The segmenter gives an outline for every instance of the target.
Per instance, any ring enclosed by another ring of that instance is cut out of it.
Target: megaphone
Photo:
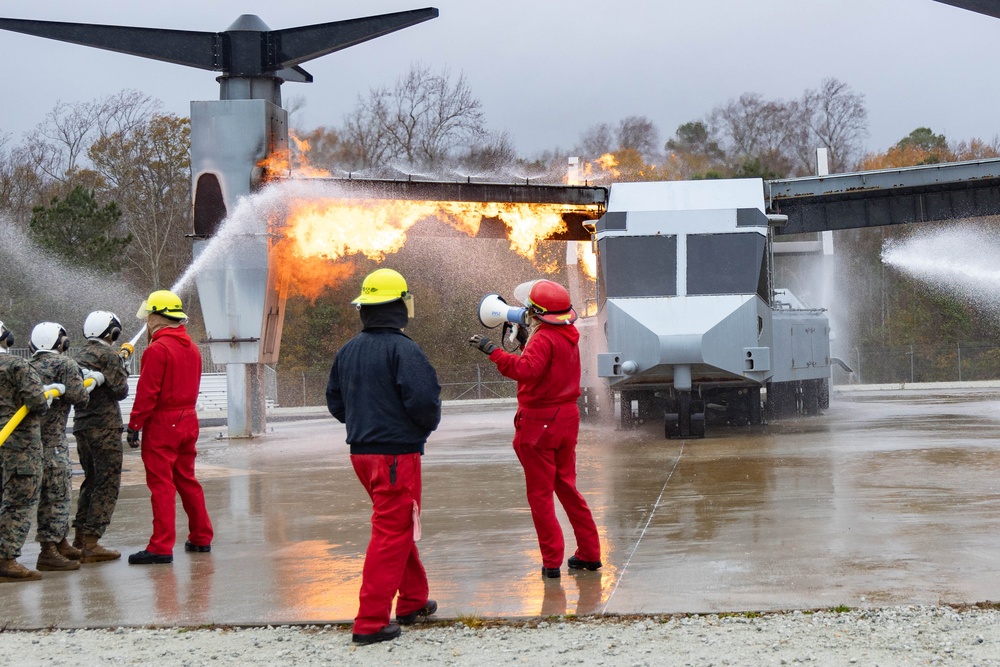
[[[479,320],[483,326],[492,329],[506,322],[526,326],[528,322],[527,308],[521,307],[511,307],[499,294],[491,293],[483,297],[480,303],[478,312]]]

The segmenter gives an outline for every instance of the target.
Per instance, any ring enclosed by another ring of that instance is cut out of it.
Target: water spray
[[[1000,317],[1000,271],[996,266],[995,258],[1000,254],[1000,246],[993,228],[966,225],[920,232],[906,239],[886,243],[882,251],[882,261],[938,291],[948,293]]]

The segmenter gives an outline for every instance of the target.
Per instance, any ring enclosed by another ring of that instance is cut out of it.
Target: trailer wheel
[[[692,398],[691,392],[679,392],[678,398],[667,399],[667,407],[664,414],[664,433],[666,438],[681,438],[685,437],[698,438],[704,437],[705,431],[705,401]]]
[[[764,423],[764,411],[761,399],[761,389],[757,387],[748,390],[748,397],[750,417],[750,425],[760,425]]]
[[[820,414],[820,390],[819,381],[808,381],[802,383],[802,414],[809,416],[815,416]]]
[[[620,416],[619,423],[621,429],[631,429],[635,427],[637,422],[636,415],[633,411],[633,401],[637,399],[634,391],[621,391],[619,395]]]
[[[767,384],[767,400],[766,411],[768,418],[779,420],[783,418],[796,415],[798,411],[798,403],[797,388],[794,382],[772,382]]]

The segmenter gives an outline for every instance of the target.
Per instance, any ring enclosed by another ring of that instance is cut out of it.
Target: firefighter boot
[[[42,574],[37,571],[28,569],[23,566],[14,559],[0,559],[0,583],[37,580],[42,578]]]
[[[67,559],[58,550],[55,542],[43,542],[41,545],[41,550],[35,567],[40,571],[58,571],[77,570],[80,566],[79,562]]]
[[[119,551],[106,548],[98,543],[99,537],[95,535],[84,535],[80,563],[90,563],[101,562],[119,559],[121,555]]]
[[[70,544],[68,540],[64,537],[60,542],[56,544],[56,548],[61,555],[66,558],[73,561],[80,561],[81,553],[80,549]]]

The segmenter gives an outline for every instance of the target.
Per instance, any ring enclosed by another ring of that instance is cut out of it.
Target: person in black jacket
[[[335,418],[346,425],[353,467],[373,502],[372,528],[363,568],[359,610],[353,626],[353,642],[367,644],[394,639],[400,635],[400,625],[408,625],[437,611],[437,603],[429,599],[427,578],[415,543],[420,537],[421,458],[428,435],[439,425],[441,413],[440,388],[435,371],[420,347],[402,332],[412,312],[412,299],[403,276],[391,269],[378,269],[365,278],[360,296],[352,302],[358,308],[364,329],[339,350],[333,363],[326,392],[328,409]],[[390,623],[391,604],[398,591],[395,623]]]

